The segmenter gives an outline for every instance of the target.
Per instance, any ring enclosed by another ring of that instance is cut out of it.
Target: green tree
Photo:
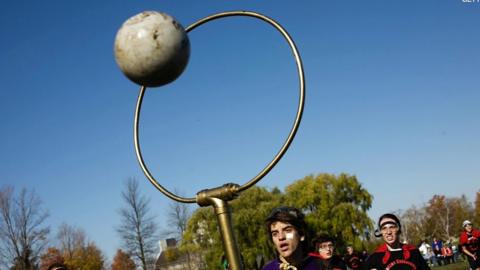
[[[184,232],[182,241],[180,245],[180,250],[184,252],[188,252],[191,254],[196,254],[202,258],[203,262],[213,262],[210,258],[215,258],[215,253],[218,253],[217,249],[219,244],[221,245],[215,221],[215,216],[211,208],[198,208],[192,215],[188,222],[186,231]],[[216,268],[207,268],[203,264],[199,269],[214,269]]]
[[[282,204],[283,198],[282,194],[272,190],[270,193],[266,188],[258,187],[252,187],[240,195],[238,199],[232,202],[234,231],[237,241],[242,254],[245,265],[247,269],[254,269],[256,262],[256,257],[261,255],[271,260],[275,255],[275,251],[271,243],[270,236],[265,227],[265,220],[272,209]]]
[[[343,247],[347,243],[351,243],[358,249],[362,248],[362,239],[366,238],[366,232],[371,231],[373,227],[372,222],[367,213],[371,206],[373,198],[371,194],[363,187],[356,177],[345,174],[336,175],[328,174],[320,174],[315,176],[311,175],[297,181],[286,187],[285,198],[286,204],[300,208],[306,215],[306,220],[311,230],[316,234],[324,233],[330,235],[336,239],[338,246]]]
[[[232,221],[234,225],[234,233],[246,267],[246,269],[254,269],[256,256],[263,255],[272,259],[274,252],[270,245],[269,237],[264,228],[264,220],[272,208],[279,205],[281,201],[281,194],[276,188],[273,192],[269,192],[266,188],[258,187],[253,187],[242,193],[236,200],[231,203],[232,213]],[[184,234],[180,249],[186,249],[193,253],[200,254],[205,262],[204,269],[217,269],[220,264],[220,259],[224,253],[221,238],[218,229],[217,221],[212,207],[197,209],[189,220],[186,232]]]

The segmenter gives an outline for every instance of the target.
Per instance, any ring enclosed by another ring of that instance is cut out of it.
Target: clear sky
[[[260,12],[276,20],[284,26],[296,42],[304,63],[307,86],[306,107],[298,135],[283,159],[259,184],[268,187],[282,187],[309,174],[343,172],[354,175],[374,197],[371,215],[374,219],[384,212],[407,208],[427,201],[434,194],[457,196],[464,194],[471,200],[479,189],[480,117],[480,3],[461,0],[351,1],[144,1],[123,0],[44,1],[11,0],[2,2],[0,21],[0,185],[12,185],[18,190],[24,187],[35,190],[50,213],[48,222],[54,232],[62,222],[82,228],[111,259],[120,242],[115,230],[120,221],[117,211],[123,204],[120,195],[127,177],[135,177],[140,181],[142,193],[150,198],[152,211],[161,227],[165,227],[165,214],[169,200],[148,183],[136,161],[133,144],[133,114],[139,87],[128,80],[117,68],[113,54],[115,33],[126,19],[144,10],[158,10],[171,14],[185,27],[205,16],[222,11],[247,10]],[[191,58],[185,72],[173,84],[146,92],[141,118],[141,142],[145,160],[154,176],[167,188],[180,190],[186,197],[193,197],[199,190],[229,182],[242,184],[257,174],[272,158],[284,141],[293,121],[298,99],[298,81],[294,61],[286,41],[270,26],[256,19],[235,17],[213,21],[190,32]]]

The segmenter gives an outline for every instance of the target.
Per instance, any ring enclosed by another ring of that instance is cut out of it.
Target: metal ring
[[[271,170],[283,156],[290,145],[298,129],[302,117],[305,99],[305,82],[302,62],[298,51],[293,40],[282,26],[272,19],[259,13],[248,11],[231,11],[214,14],[199,20],[186,28],[187,33],[199,26],[209,21],[225,17],[238,16],[244,16],[253,17],[265,21],[277,29],[284,37],[288,43],[291,49],[296,61],[299,78],[299,101],[295,120],[288,136],[283,145],[275,156],[265,168],[253,178],[238,188],[238,192],[244,191],[254,185],[271,171]],[[144,173],[150,182],[161,192],[168,197],[176,201],[186,203],[195,203],[197,198],[186,198],[178,196],[169,191],[157,182],[151,174],[145,164],[141,153],[138,136],[139,119],[142,102],[146,87],[142,85],[137,101],[134,123],[134,141],[137,158]]]

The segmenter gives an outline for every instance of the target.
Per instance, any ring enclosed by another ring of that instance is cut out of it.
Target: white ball
[[[114,48],[116,62],[124,74],[135,83],[149,87],[154,87],[167,84],[175,80],[183,71],[187,65],[190,53],[190,45],[189,40],[184,28],[172,17],[164,13],[153,11],[145,11],[130,18],[124,23],[117,33]]]

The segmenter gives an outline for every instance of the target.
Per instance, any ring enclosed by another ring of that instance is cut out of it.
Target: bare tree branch
[[[48,217],[48,213],[41,208],[41,200],[34,192],[30,192],[25,189],[21,190],[16,198],[13,187],[9,186],[5,186],[0,189],[0,264],[10,266],[14,265],[23,269],[33,269],[38,263],[40,254],[44,249],[47,243],[47,237],[50,231],[48,227],[42,227],[42,225]]]
[[[154,263],[158,237],[157,234],[157,226],[154,221],[154,217],[149,215],[149,200],[140,194],[137,180],[133,178],[129,178],[126,183],[126,190],[122,192],[122,196],[125,206],[118,211],[121,219],[121,224],[117,227],[117,232],[120,236],[123,242],[123,248],[133,257],[137,264],[141,266],[143,270],[148,270],[153,263]]]
[[[167,214],[167,219],[168,229],[162,231],[162,235],[166,237],[172,237],[179,241],[182,239],[183,234],[187,228],[187,223],[191,213],[190,209],[188,204],[187,204],[174,201],[170,202]],[[182,194],[178,190],[174,190],[174,194]]]

